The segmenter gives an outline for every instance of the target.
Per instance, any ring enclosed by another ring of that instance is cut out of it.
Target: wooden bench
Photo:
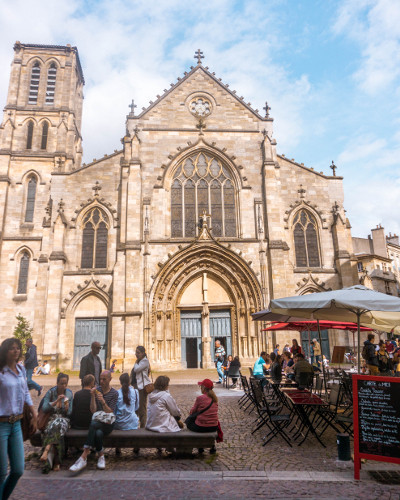
[[[178,432],[169,432],[163,433],[155,432],[144,429],[137,429],[128,431],[114,430],[104,438],[104,448],[176,448],[177,453],[182,454],[191,454],[194,448],[210,448],[215,445],[215,441],[217,437],[217,432],[203,433],[196,433],[186,429]],[[65,442],[66,448],[71,447],[81,448],[84,444],[88,434],[88,430],[80,430],[70,429],[65,436]],[[29,440],[33,446],[42,446],[41,432],[36,432]]]

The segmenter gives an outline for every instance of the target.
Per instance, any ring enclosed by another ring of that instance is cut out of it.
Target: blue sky
[[[388,231],[400,233],[399,209],[400,185],[400,2],[391,0],[258,0],[240,1],[218,0],[191,3],[183,0],[159,0],[155,3],[144,0],[42,0],[38,2],[16,0],[12,2],[0,2],[0,102],[5,105],[13,43],[70,44],[78,46],[86,80],[83,123],[84,160],[88,161],[119,148],[129,103],[133,97],[139,108],[145,106],[194,64],[193,53],[199,46],[204,52],[206,65],[255,107],[261,110],[267,99],[274,119],[274,135],[278,143],[278,152],[325,173],[331,173],[329,166],[333,159],[338,167],[337,173],[344,176],[345,204],[355,236],[366,236],[371,228],[380,222]]]

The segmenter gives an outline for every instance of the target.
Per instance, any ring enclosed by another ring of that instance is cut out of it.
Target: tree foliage
[[[27,349],[25,344],[27,339],[32,338],[33,332],[33,327],[31,327],[29,321],[24,317],[20,314],[16,315],[17,324],[14,330],[13,335],[21,341],[22,347],[22,355],[25,355]]]

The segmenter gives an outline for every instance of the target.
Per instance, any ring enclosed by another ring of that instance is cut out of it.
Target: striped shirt
[[[103,393],[101,386],[99,386],[98,389],[103,395],[105,402],[110,409],[111,409],[114,414],[115,412],[118,399],[118,391],[111,387],[108,393],[104,394]],[[97,410],[99,411],[103,410],[102,406],[98,400],[97,402]]]
[[[215,353],[215,357],[218,362],[220,356],[222,358],[222,361],[226,354],[223,346],[221,344],[220,346],[216,348]]]

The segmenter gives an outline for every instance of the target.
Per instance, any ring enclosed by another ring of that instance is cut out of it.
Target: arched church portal
[[[151,294],[150,322],[151,326],[147,339],[148,352],[152,353],[153,363],[159,367],[170,366],[193,368],[214,368],[214,342],[218,338],[225,347],[227,354],[239,355],[242,361],[251,360],[264,346],[263,338],[259,336],[257,326],[251,319],[251,313],[261,308],[261,289],[254,272],[240,256],[213,240],[205,241],[196,240],[192,244],[176,253],[164,266],[156,277]]]

